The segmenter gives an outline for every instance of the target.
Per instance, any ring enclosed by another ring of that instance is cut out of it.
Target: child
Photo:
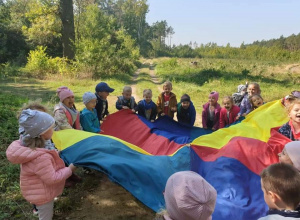
[[[56,122],[57,128],[56,126],[55,130],[73,129],[81,130],[79,115],[79,113],[76,109],[74,103],[74,95],[72,91],[66,87],[59,87],[57,90],[57,94],[60,100],[59,104],[55,106],[54,111],[54,117]]]
[[[138,112],[138,115],[145,117],[145,118],[153,123],[156,118],[157,112],[157,108],[156,104],[152,101],[152,93],[151,89],[146,89],[143,91],[143,95],[144,99],[138,102],[138,104],[135,110]]]
[[[137,105],[133,96],[132,95],[132,88],[129,86],[124,86],[122,94],[122,96],[118,96],[117,102],[116,103],[116,107],[118,110],[125,109],[130,109],[135,112],[135,109]]]
[[[177,104],[177,118],[178,122],[192,127],[194,125],[196,117],[196,111],[192,101],[191,100],[189,95],[185,94],[181,97],[180,101],[181,102]]]
[[[246,116],[247,114],[251,112],[252,109],[251,104],[248,98],[249,97],[258,94],[260,95],[261,92],[260,87],[258,83],[250,83],[247,90],[248,92],[248,94],[244,96],[244,97],[241,103],[240,108],[240,112],[238,114],[237,119],[238,119],[242,116]]]
[[[298,170],[300,171],[300,141],[294,141],[287,143],[281,153],[278,154],[280,162],[285,163],[292,165]]]
[[[283,98],[282,99],[282,104],[286,107],[287,107],[291,104],[290,103],[297,99],[300,99],[300,91],[295,91],[291,92],[291,94],[286,96]]]
[[[174,117],[174,112],[178,111],[177,110],[177,102],[176,95],[170,91],[172,91],[172,84],[170,81],[166,81],[163,85],[163,92],[158,96],[157,105],[158,116],[162,116],[166,115],[172,118]]]
[[[249,97],[249,100],[251,105],[251,109],[252,111],[258,108],[259,107],[264,104],[263,99],[259,94],[255,94],[257,95],[253,95]]]
[[[97,98],[96,95],[90,92],[86,92],[83,96],[83,102],[85,105],[86,106],[80,114],[80,122],[83,129],[85,131],[96,133],[99,133],[100,131],[100,123],[97,116],[97,112],[95,108],[97,102]]]
[[[19,120],[19,125],[24,128],[24,134],[20,140],[17,140],[11,143],[6,152],[7,157],[10,162],[21,165],[20,182],[20,186],[22,194],[26,200],[33,204],[36,204],[39,211],[39,219],[52,219],[54,198],[62,193],[65,184],[65,180],[69,177],[75,169],[75,165],[71,164],[66,168],[63,161],[59,156],[57,151],[44,149],[45,140],[50,140],[52,136],[55,121],[53,117],[46,113],[34,110],[28,109],[22,111]]]
[[[240,85],[238,86],[238,90],[237,90],[238,92],[233,94],[232,97],[235,105],[239,107],[240,107],[240,105],[244,97],[247,93],[248,82],[247,81],[245,85]]]
[[[298,140],[300,140],[300,99],[297,99],[291,103],[287,109],[289,118],[290,118],[289,122],[288,122],[282,126],[280,128],[278,131],[280,133],[293,141]]]
[[[215,189],[202,177],[198,174],[192,171],[182,171],[171,175],[167,181],[165,189],[164,195],[166,206],[166,211],[163,217],[167,220],[204,220],[211,219],[211,216],[215,208],[217,193]]]
[[[232,97],[231,96],[227,96],[223,98],[223,103],[224,107],[221,109],[220,113],[220,117],[219,128],[223,128],[227,126],[228,126],[236,121],[237,114],[239,113],[240,109],[238,106],[234,105],[234,102]]]
[[[215,91],[214,91],[210,93],[209,97],[209,101],[204,105],[203,104],[202,119],[202,124],[204,129],[210,128],[208,129],[216,130],[219,128],[220,114],[221,107],[220,106],[217,102],[218,101],[219,93]]]
[[[282,163],[276,163],[264,169],[261,174],[261,187],[264,194],[264,199],[269,208],[269,210],[266,217],[259,218],[259,220],[278,219],[296,219],[300,218],[299,204],[300,200],[300,175],[298,171],[292,166],[288,164]]]
[[[105,120],[105,117],[109,115],[108,108],[108,103],[107,98],[109,94],[110,93],[114,91],[114,89],[108,86],[107,83],[103,82],[101,82],[97,84],[95,88],[96,93],[95,94],[97,97],[97,103],[95,107],[95,109],[96,109],[99,122]]]

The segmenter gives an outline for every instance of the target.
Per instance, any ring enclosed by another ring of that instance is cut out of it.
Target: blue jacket
[[[80,122],[83,129],[85,131],[96,133],[98,133],[101,131],[100,128],[100,124],[99,120],[97,116],[97,112],[96,109],[93,109],[93,112],[85,108],[84,108],[80,114]]]
[[[196,116],[196,111],[192,101],[191,100],[189,108],[185,110],[185,109],[182,108],[181,103],[178,103],[177,106],[177,118],[179,123],[182,123],[191,126],[193,126],[195,122]]]
[[[157,108],[156,104],[152,101],[150,103],[146,103],[146,101],[145,100],[141,100],[140,102],[139,100],[137,107],[134,109],[139,113],[137,114],[144,117],[148,120],[155,120],[157,115]],[[147,118],[147,114],[148,116],[150,118]]]

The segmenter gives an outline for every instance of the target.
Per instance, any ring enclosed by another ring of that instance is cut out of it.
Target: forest
[[[146,16],[149,11],[149,5],[146,0],[58,0],[0,0],[0,71],[2,77],[26,74],[40,78],[54,74],[66,75],[71,77],[76,76],[86,75],[98,78],[104,75],[125,74],[131,74],[140,64],[139,60],[141,57],[148,58],[163,57],[161,56],[184,58],[203,58],[269,60],[281,62],[300,60],[300,34],[268,40],[256,41],[251,44],[242,44],[238,47],[231,47],[229,43],[225,46],[220,46],[212,42],[205,44],[194,42],[184,45],[172,45],[171,39],[176,31],[169,25],[166,20],[158,21],[152,24],[147,23]]]

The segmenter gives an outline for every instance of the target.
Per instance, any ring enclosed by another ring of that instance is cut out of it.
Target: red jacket
[[[224,128],[226,126],[231,124],[236,121],[236,118],[240,110],[241,109],[237,106],[233,105],[229,113],[229,119],[227,116],[227,112],[226,108],[222,108],[220,112],[220,117],[219,128]]]
[[[64,162],[58,155],[57,151],[53,150],[49,150],[42,148],[31,149],[31,148],[22,146],[20,141],[18,140],[11,143],[6,152],[7,158],[12,163],[21,165],[20,182],[20,186],[22,194],[26,200],[33,204],[38,205],[42,205],[47,203],[53,200],[56,196],[60,195],[63,191],[66,179],[71,176],[72,172],[71,168],[65,166]]]

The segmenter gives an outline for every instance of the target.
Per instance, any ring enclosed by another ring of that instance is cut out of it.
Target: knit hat
[[[53,117],[46,113],[40,111],[28,109],[24,110],[23,110],[19,118],[19,122],[20,126],[24,128],[25,132],[24,135],[29,135],[29,137],[33,138],[37,137],[46,132],[54,125],[55,121]]]
[[[74,96],[74,93],[67,87],[61,86],[63,87],[59,87],[57,90],[57,94],[60,99],[61,102],[64,102],[62,101],[68,97],[73,96]]]
[[[202,177],[198,174],[192,171],[181,171],[183,172],[178,172],[169,177],[168,182],[167,180],[164,196],[166,204],[166,208],[170,219],[179,219],[202,220],[206,220],[210,219],[215,207],[217,193],[215,189]]]
[[[216,101],[218,101],[219,95],[219,93],[215,91],[214,91],[210,93],[209,98],[212,97],[214,97]]]
[[[246,89],[247,87],[244,85],[239,85],[238,88],[238,93],[240,93]]]
[[[95,90],[97,92],[108,92],[110,93],[114,91],[114,89],[109,87],[107,84],[108,83],[102,82],[100,82],[100,83],[96,85]]]
[[[294,167],[298,170],[300,171],[300,141],[294,141],[290,142],[285,145],[285,149],[288,155],[293,163]]]
[[[293,91],[291,94],[296,98],[300,99],[300,91]]]
[[[190,96],[186,94],[185,94],[181,97],[180,101],[181,103],[185,101],[186,101],[190,102],[191,100],[190,101]]]
[[[83,103],[86,105],[88,103],[93,99],[97,99],[97,98],[95,94],[90,92],[86,92],[85,94],[84,92],[83,99]]]

